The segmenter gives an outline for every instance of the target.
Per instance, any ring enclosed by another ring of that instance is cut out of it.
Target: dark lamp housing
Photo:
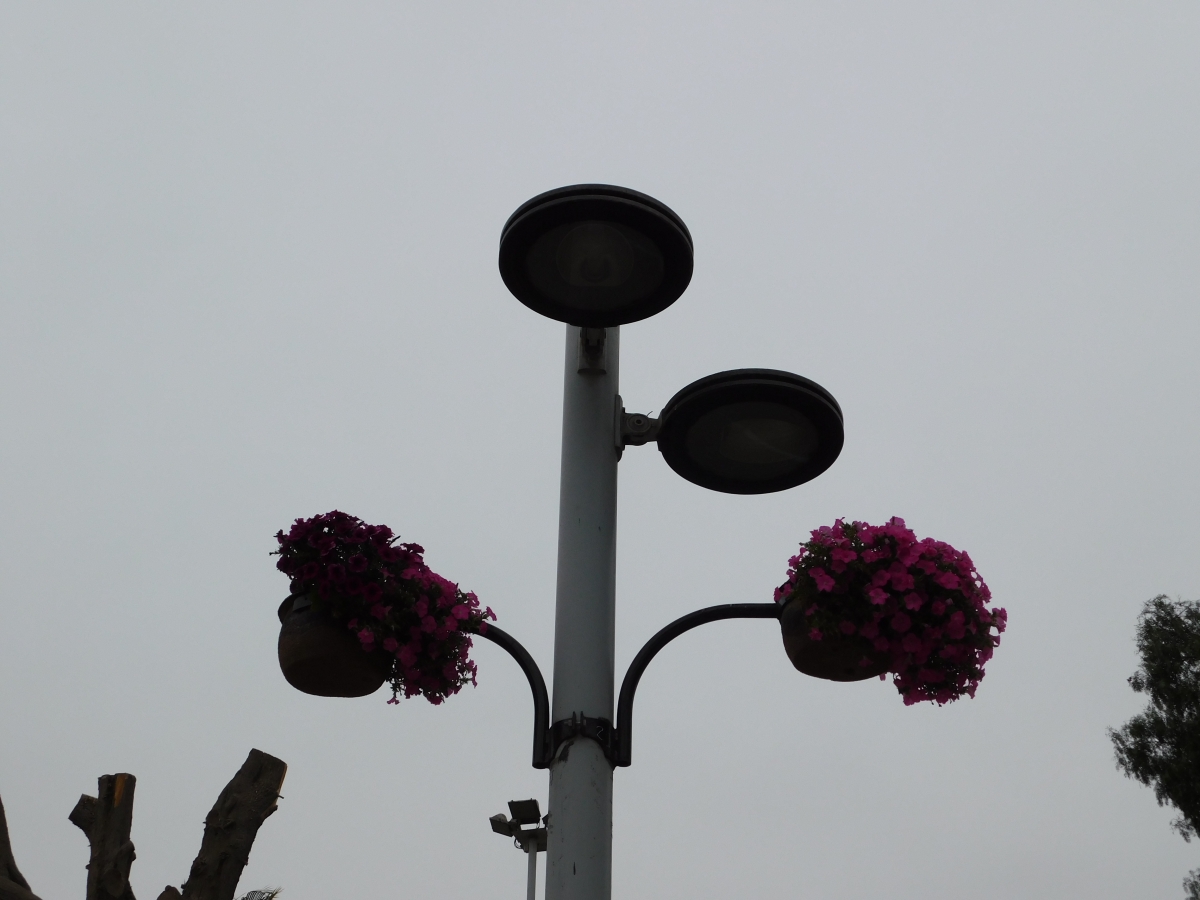
[[[824,388],[801,376],[775,370],[745,369],[715,374],[699,380],[679,391],[668,403],[662,414],[657,446],[669,465],[681,476],[705,488],[736,494],[754,494],[784,490],[814,479],[832,465],[840,453],[844,438],[842,413],[835,399]]]
[[[540,822],[541,816],[539,804],[536,799],[518,801],[510,801],[508,804],[513,821],[523,825],[535,825]]]
[[[502,231],[499,259],[500,274],[511,293],[531,309],[550,318],[583,327],[613,327],[647,318],[665,309],[681,295],[690,281],[693,265],[691,236],[680,218],[667,207],[651,197],[629,189],[606,185],[577,185],[546,192],[523,204],[510,218]]]

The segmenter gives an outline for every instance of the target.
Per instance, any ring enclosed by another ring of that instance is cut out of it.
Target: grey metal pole
[[[536,886],[536,873],[537,845],[536,840],[528,845],[526,850],[528,857],[527,900],[535,900]]]
[[[619,329],[583,329],[567,326],[566,345],[552,711],[552,723],[577,714],[612,721],[614,691],[615,568],[617,495],[616,402],[618,387]],[[564,744],[550,768],[546,900],[611,900],[612,790],[613,770],[597,742],[580,736]]]

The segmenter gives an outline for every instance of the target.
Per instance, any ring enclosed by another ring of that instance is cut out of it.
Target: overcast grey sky
[[[262,829],[241,886],[284,885],[287,900],[521,896],[525,860],[485,822],[511,798],[546,797],[546,776],[528,767],[531,702],[518,668],[494,646],[479,646],[480,684],[444,705],[318,699],[291,691],[276,668],[276,608],[288,585],[272,566],[273,533],[292,519],[338,507],[424,544],[432,567],[476,593],[548,669],[551,658],[563,329],[512,300],[495,270],[499,228],[524,199],[558,185],[599,180],[646,191],[678,211],[696,239],[693,285],[666,313],[622,330],[622,393],[630,410],[657,411],[678,388],[710,372],[749,365],[797,371],[829,388],[846,412],[846,450],[821,479],[782,494],[747,498],[706,492],[674,476],[652,447],[629,449],[621,465],[618,670],[659,626],[699,605],[769,599],[800,539],[839,516],[877,521],[894,516],[971,554],[1012,623],[975,701],[906,709],[889,683],[821,683],[792,671],[771,622],[712,624],[673,643],[650,668],[639,692],[634,766],[615,775],[614,897],[953,900],[1176,898],[1200,851],[1168,830],[1172,813],[1115,770],[1105,732],[1141,707],[1124,681],[1137,665],[1131,636],[1140,603],[1157,593],[1200,598],[1196,383],[1200,374],[1200,3],[742,3],[7,3],[0,14],[0,783],[18,863],[43,900],[83,897],[87,841],[65,816],[103,772],[136,774],[134,890],[144,900],[185,878],[210,804],[253,746],[290,763],[279,812]]]

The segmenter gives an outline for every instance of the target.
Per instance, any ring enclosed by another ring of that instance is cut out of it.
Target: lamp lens
[[[779,419],[763,418],[746,418],[734,420],[725,427],[719,449],[720,454],[733,461],[755,465],[766,465],[784,462],[795,463],[807,461],[813,448],[811,429],[807,432],[800,424]]]
[[[590,220],[565,223],[549,230],[534,241],[526,258],[526,271],[534,287],[553,300],[579,310],[613,310],[639,301],[653,293],[664,280],[664,260],[660,248],[646,235],[621,223]]]
[[[798,410],[775,402],[749,401],[728,404],[709,411],[698,419],[687,434],[686,448],[693,460],[707,470],[723,477],[750,480],[764,480],[776,478],[799,467],[810,460],[820,444],[818,431],[811,420]]]
[[[573,286],[615,287],[625,283],[633,272],[635,260],[633,249],[628,239],[612,226],[599,222],[586,222],[571,229],[560,242],[556,256],[557,268],[564,281]]]

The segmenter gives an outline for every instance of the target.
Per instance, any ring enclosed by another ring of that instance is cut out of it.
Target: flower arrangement
[[[467,683],[475,684],[477,667],[469,658],[472,633],[485,633],[488,619],[496,619],[490,607],[481,611],[476,594],[459,590],[458,586],[430,570],[423,559],[423,547],[413,543],[400,543],[389,527],[369,524],[336,510],[307,519],[297,519],[287,533],[278,532],[277,568],[291,579],[292,594],[309,596],[314,608],[352,631],[366,653],[380,652],[394,657],[389,677],[393,693],[390,703],[420,694],[435,705],[459,691]]]
[[[809,641],[833,638],[854,642],[865,654],[882,655],[907,706],[924,700],[945,704],[965,694],[973,697],[1008,619],[1005,609],[986,606],[992,595],[968,555],[941,541],[917,538],[899,517],[881,526],[840,520],[814,531],[789,562],[788,581],[775,591],[776,602],[802,604]]]

